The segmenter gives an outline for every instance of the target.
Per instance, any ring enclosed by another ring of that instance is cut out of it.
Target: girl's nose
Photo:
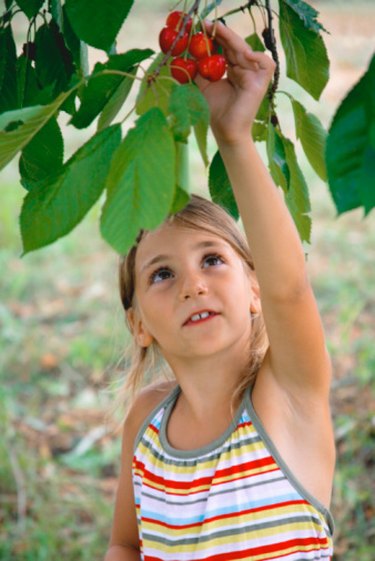
[[[192,297],[197,297],[195,296],[203,295],[207,293],[207,286],[203,279],[198,275],[190,275],[185,277],[184,281],[181,286],[180,296],[182,300],[186,300]]]

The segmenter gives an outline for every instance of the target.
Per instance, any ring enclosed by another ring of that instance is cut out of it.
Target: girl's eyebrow
[[[167,260],[172,258],[172,255],[163,254],[159,254],[154,257],[150,260],[145,263],[141,268],[140,273],[144,272],[146,270],[152,266],[156,264]],[[220,241],[214,241],[206,240],[198,243],[194,245],[191,249],[194,250],[198,250],[204,248],[211,248],[220,246]]]

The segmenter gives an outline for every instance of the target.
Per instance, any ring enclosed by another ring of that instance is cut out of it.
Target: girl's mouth
[[[218,315],[216,312],[206,310],[206,311],[199,312],[192,315],[184,324],[184,326],[201,324],[202,323],[208,321],[214,317]]]

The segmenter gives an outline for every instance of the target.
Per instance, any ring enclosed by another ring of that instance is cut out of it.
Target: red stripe
[[[180,530],[185,529],[190,529],[196,527],[201,527],[206,524],[216,521],[230,518],[243,516],[249,514],[253,514],[264,511],[287,507],[292,505],[307,504],[305,500],[297,500],[295,501],[286,501],[286,502],[263,506],[245,510],[237,512],[228,513],[220,515],[205,519],[201,522],[177,525],[171,524],[155,519],[148,518],[146,517],[142,517],[142,521],[173,530],[178,529]]]
[[[293,548],[293,553],[303,553],[305,548],[312,545],[319,546],[319,548],[327,549],[327,540],[316,538],[301,538],[283,542],[276,544],[267,545],[240,551],[220,554],[218,553],[209,557],[203,557],[204,561],[232,561],[244,559],[250,559],[254,556],[268,554],[277,553],[278,557],[286,557],[291,553],[283,553],[283,550]],[[163,561],[163,559],[156,557],[145,555],[144,557],[144,561]],[[276,558],[272,556],[267,558],[263,557],[262,561],[271,561]]]
[[[246,421],[246,422],[241,423],[237,425],[237,429],[246,427],[251,426],[254,424],[250,421]]]
[[[262,474],[279,469],[271,456],[265,458],[251,461],[214,472],[212,476],[208,476],[193,480],[194,481],[174,481],[154,474],[146,468],[144,463],[139,461],[135,457],[133,463],[133,467],[142,471],[142,478],[146,478],[155,484],[163,487],[164,488],[180,490],[190,490],[192,493],[200,491],[193,491],[202,486],[210,486],[222,484],[220,483],[222,482],[214,480],[233,475],[240,475],[240,477],[230,479],[232,481],[249,477],[249,475],[242,473],[245,471],[263,468],[269,466],[273,466],[273,468],[269,470],[263,470]]]
[[[283,550],[293,548],[293,553],[299,552],[301,553],[305,550],[301,547],[314,546],[319,546],[319,549],[325,549],[328,547],[326,538],[297,538],[288,541],[267,545],[236,552],[217,554],[203,559],[206,561],[234,561],[240,559],[250,559],[254,556],[268,554],[277,553],[279,557],[285,557],[291,553],[283,553]],[[263,558],[262,561],[271,561],[274,557],[269,557],[267,558]]]
[[[160,431],[159,430],[155,425],[151,424],[147,427],[150,429],[156,434],[159,434]]]

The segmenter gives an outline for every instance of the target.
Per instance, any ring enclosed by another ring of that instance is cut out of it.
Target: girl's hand
[[[251,127],[261,103],[266,93],[275,69],[275,63],[269,56],[261,52],[253,52],[245,41],[233,31],[220,22],[216,23],[204,22],[208,33],[212,34],[215,27],[215,40],[222,46],[224,55],[228,63],[227,78],[214,82],[210,82],[198,76],[195,81],[208,101],[211,113],[211,127],[217,141],[229,144],[236,144],[245,138],[249,138]]]

